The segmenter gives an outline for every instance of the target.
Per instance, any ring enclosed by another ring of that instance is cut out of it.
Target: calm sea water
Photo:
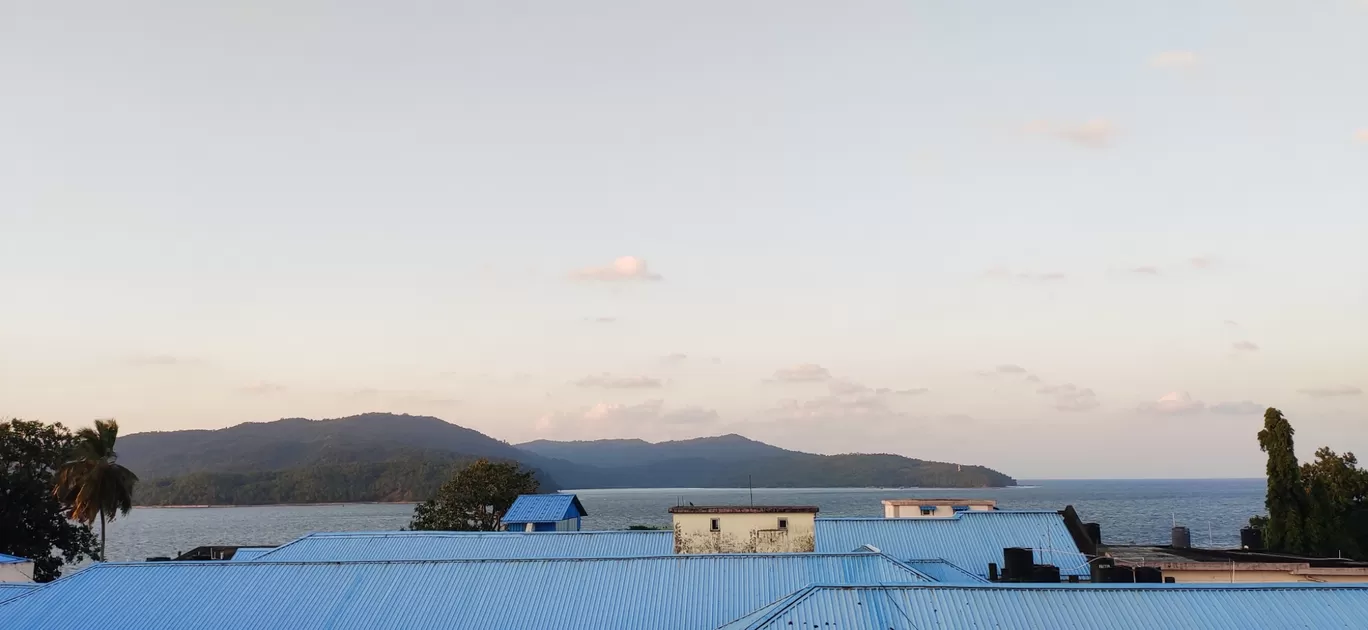
[[[754,503],[818,505],[823,516],[881,516],[881,499],[944,496],[996,499],[1002,509],[1059,509],[1073,504],[1084,520],[1100,522],[1104,540],[1111,543],[1167,543],[1173,519],[1191,528],[1194,546],[1237,546],[1239,529],[1253,515],[1262,513],[1265,487],[1262,479],[1236,480],[1054,480],[1022,481],[1022,487],[987,489],[755,489]],[[174,556],[177,552],[208,544],[275,546],[310,532],[396,530],[408,524],[413,504],[348,504],[338,505],[195,508],[138,508],[108,526],[108,552],[111,560],[140,560],[152,556]],[[751,496],[747,489],[667,489],[575,490],[589,514],[583,524],[585,529],[623,529],[634,524],[669,525],[668,507],[685,502],[700,504],[746,504]]]

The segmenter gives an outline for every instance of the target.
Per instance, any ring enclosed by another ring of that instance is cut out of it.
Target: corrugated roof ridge
[[[1062,516],[1058,511],[1048,510],[994,510],[990,511],[973,511],[959,512],[949,516],[899,517],[879,517],[875,516],[865,517],[818,517],[814,520],[835,521],[886,521],[895,522],[910,521],[914,522],[921,521],[936,521],[957,520],[968,517],[977,518],[994,516],[1015,515],[1047,515]]]
[[[1337,590],[1368,591],[1368,583],[1338,582],[1314,583],[1310,582],[1184,583],[998,583],[991,582],[975,583],[954,583],[932,582],[928,583],[880,583],[862,584],[840,583],[821,583],[809,585],[808,589],[844,589],[849,590],[862,589],[911,588],[927,589],[1004,590],[1022,591],[1027,590],[1118,590],[1129,591],[1150,590],[1171,592],[1176,591],[1252,591],[1275,590]]]
[[[508,531],[387,531],[365,532],[315,532],[290,542],[292,543],[307,538],[362,538],[385,537],[466,536],[474,537],[481,536],[515,537],[526,536],[570,536],[611,534],[618,535],[674,535],[671,530],[580,530],[578,531],[532,532]]]
[[[86,571],[99,568],[132,566],[153,568],[171,566],[222,566],[235,567],[343,564],[349,565],[372,564],[444,564],[467,563],[582,562],[625,562],[666,559],[701,562],[708,560],[717,560],[751,558],[829,558],[836,557],[859,558],[880,557],[906,568],[914,573],[921,574],[886,554],[844,552],[840,553],[825,553],[803,552],[799,553],[728,553],[706,554],[667,554],[652,556],[570,558],[562,557],[536,558],[487,558],[396,560],[319,560],[315,561],[301,560],[265,562],[234,562],[230,560],[212,560],[189,562],[101,562],[90,565],[87,569],[62,579],[68,579]]]

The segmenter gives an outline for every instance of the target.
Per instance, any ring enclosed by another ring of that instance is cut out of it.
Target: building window
[[[720,531],[720,518],[711,518],[710,521],[710,531],[716,532]]]
[[[934,507],[928,507],[924,506],[920,508],[921,515],[926,516],[934,515],[936,508]]]
[[[783,530],[787,530],[788,526],[788,518],[778,518],[778,529]]]

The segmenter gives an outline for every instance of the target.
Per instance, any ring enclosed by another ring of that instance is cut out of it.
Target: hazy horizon
[[[289,417],[342,417],[373,409],[435,416],[514,443],[536,439],[673,438],[734,432],[785,448],[821,453],[878,450],[924,459],[988,465],[1020,478],[1258,477],[1266,462],[1255,439],[1268,405],[1288,414],[1303,460],[1320,447],[1368,453],[1368,81],[1368,3],[1330,0],[1313,11],[1275,0],[1063,3],[785,2],[762,0],[676,5],[616,1],[366,4],[54,0],[10,5],[0,29],[0,298],[0,415],[77,425],[117,417],[123,432],[217,427]]]

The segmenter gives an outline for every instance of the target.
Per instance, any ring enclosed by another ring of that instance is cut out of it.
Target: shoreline
[[[198,504],[176,505],[135,505],[134,508],[164,509],[191,509],[224,508],[273,507],[337,506],[360,505],[415,505],[421,502],[404,501],[392,502],[370,501],[353,501],[353,502],[281,503],[251,504]]]

